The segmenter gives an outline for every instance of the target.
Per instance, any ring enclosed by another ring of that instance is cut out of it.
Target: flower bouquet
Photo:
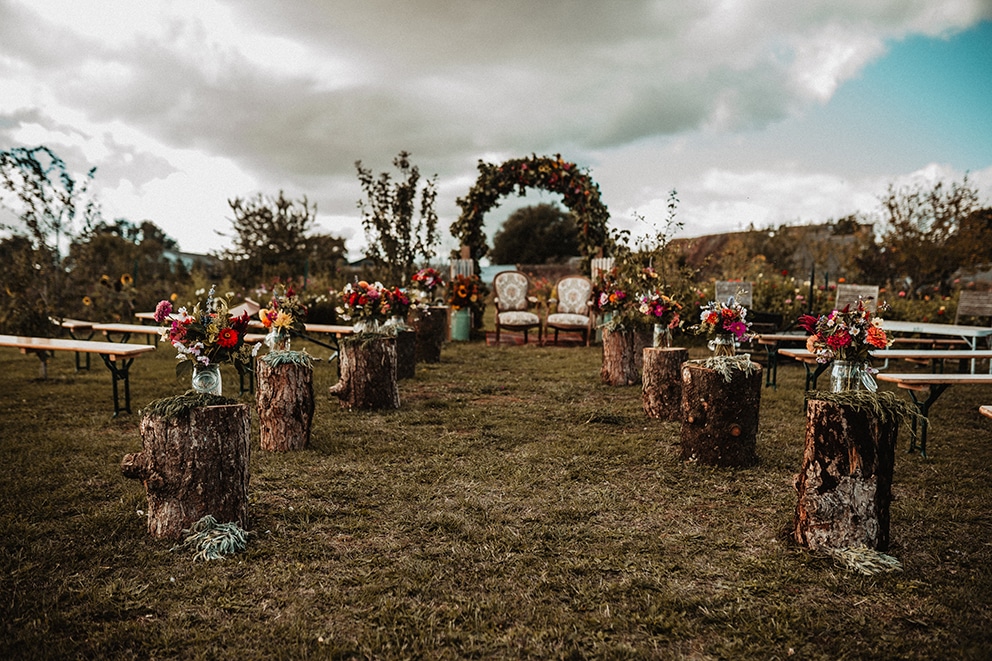
[[[433,302],[436,290],[445,284],[442,274],[436,269],[429,267],[418,271],[411,276],[411,282],[414,288],[418,290],[419,294],[417,297],[419,305],[429,305]]]
[[[484,310],[484,299],[486,292],[479,277],[475,275],[468,276],[464,275],[457,275],[450,284],[447,302],[454,310],[468,308],[478,312]]]
[[[400,331],[406,329],[406,325],[407,317],[411,308],[412,304],[411,300],[405,291],[399,287],[393,287],[384,291],[384,298],[383,305],[386,310],[389,318],[385,325],[392,331]]]
[[[262,324],[269,332],[264,343],[272,350],[289,350],[291,331],[302,332],[305,328],[305,321],[307,310],[291,287],[277,285],[273,291],[273,296],[268,308],[261,309],[258,314]]]
[[[219,363],[232,362],[239,371],[250,365],[251,359],[258,351],[258,345],[250,346],[243,341],[250,321],[247,313],[232,318],[228,313],[229,305],[227,298],[217,297],[212,286],[203,305],[197,301],[190,312],[184,306],[173,312],[171,301],[163,300],[157,305],[154,319],[163,325],[161,340],[170,342],[177,351],[177,376],[181,377],[192,372],[194,389],[199,391],[220,393]],[[199,375],[203,382],[196,380]]]
[[[364,281],[346,284],[341,293],[342,306],[337,309],[344,319],[354,322],[355,333],[370,332],[378,332],[380,327],[391,315],[391,305],[389,299],[389,290],[379,282],[371,283]]]
[[[801,315],[798,319],[798,325],[811,334],[807,341],[807,349],[815,354],[818,364],[836,361],[831,379],[832,391],[858,389],[860,382],[871,391],[875,389],[874,380],[870,377],[873,372],[869,365],[872,349],[886,349],[891,343],[882,327],[882,319],[871,312],[860,299],[853,311],[847,305],[841,310],[834,310],[824,316]]]
[[[680,325],[680,313],[682,306],[672,298],[664,294],[658,288],[640,296],[639,311],[646,316],[655,327],[654,347],[666,347],[671,346],[671,331]]]
[[[712,301],[701,308],[700,323],[693,328],[697,334],[705,334],[710,336],[709,348],[717,355],[735,355],[737,343],[753,338],[750,329],[750,323],[747,319],[747,309],[730,297],[726,303],[718,301]]]
[[[651,267],[633,269],[629,268],[614,267],[608,271],[601,272],[597,283],[594,284],[594,305],[605,321],[604,325],[611,331],[622,330],[636,330],[643,329],[649,321],[644,303],[644,297],[636,292],[655,292],[659,290],[659,274]],[[653,320],[651,323],[662,323]]]

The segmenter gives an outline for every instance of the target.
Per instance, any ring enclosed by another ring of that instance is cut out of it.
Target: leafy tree
[[[421,189],[419,168],[410,163],[408,152],[403,151],[392,161],[401,176],[394,182],[389,172],[383,172],[376,179],[370,169],[363,168],[360,160],[355,163],[365,199],[358,202],[368,245],[367,256],[378,262],[382,271],[382,279],[389,285],[401,285],[412,274],[418,261],[424,263],[429,262],[436,254],[435,248],[439,242],[435,205],[437,193],[436,176],[426,180]]]
[[[166,252],[178,252],[179,244],[152,222],[146,220],[137,225],[123,219],[118,219],[113,223],[100,222],[70,246],[67,268],[71,274],[75,296],[73,304],[78,306],[82,302],[79,316],[99,321],[125,320],[137,309],[150,310],[160,300],[185,287],[189,281],[189,275],[181,261],[167,258]]]
[[[222,255],[227,273],[233,281],[243,286],[249,286],[276,278],[288,279],[305,271],[307,260],[307,234],[315,221],[316,205],[310,205],[305,196],[297,201],[287,200],[281,190],[275,198],[258,193],[255,197],[248,199],[237,198],[227,201],[234,214],[232,221],[234,249],[226,250]]]
[[[305,274],[310,278],[319,278],[325,281],[333,281],[339,273],[341,267],[347,256],[346,242],[344,238],[328,234],[317,234],[307,238],[307,260],[308,268]]]
[[[51,335],[56,330],[47,318],[64,318],[68,293],[62,250],[83,230],[89,227],[99,216],[97,204],[87,193],[88,184],[95,174],[94,167],[79,181],[70,174],[64,161],[46,146],[32,148],[14,148],[0,153],[0,202],[18,218],[18,223],[6,226],[14,235],[22,237],[27,241],[6,242],[8,250],[16,245],[28,251],[27,255],[19,255],[15,263],[25,270],[15,273],[7,271],[5,282],[18,282],[16,289],[6,288],[0,318],[4,319],[4,329],[11,332]]]
[[[971,266],[982,256],[973,242],[984,237],[981,216],[975,214],[979,209],[978,191],[970,184],[966,175],[961,182],[925,184],[921,183],[901,188],[890,185],[881,202],[885,230],[881,237],[881,251],[885,255],[882,261],[887,268],[890,282],[907,285],[911,297],[924,291],[946,291],[951,277],[959,268]]]
[[[507,219],[494,237],[491,255],[493,262],[501,264],[529,264],[562,263],[571,257],[580,255],[579,229],[573,218],[556,205],[543,203],[535,206],[524,207],[513,212]]]

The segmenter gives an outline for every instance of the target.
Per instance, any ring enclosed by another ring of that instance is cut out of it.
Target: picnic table
[[[141,335],[145,336],[146,344],[154,344],[156,341],[148,341],[153,335],[156,339],[161,336],[162,328],[157,326],[150,326],[139,324],[117,323],[96,323],[92,325],[92,331],[102,333],[110,341],[114,341],[114,335],[120,336],[118,341],[126,344],[132,335]]]
[[[765,375],[765,387],[771,386],[777,388],[777,375],[778,357],[779,349],[786,345],[805,344],[809,335],[794,333],[770,333],[768,334],[758,334],[755,339],[757,343],[765,348],[768,366]]]
[[[978,340],[992,338],[992,327],[974,326],[955,324],[944,324],[925,322],[899,321],[884,320],[882,327],[887,333],[900,333],[950,337],[962,340],[973,350],[978,349]],[[972,361],[972,373],[975,369],[974,361]]]
[[[895,383],[898,387],[909,391],[911,398],[924,419],[921,425],[919,448],[922,456],[926,457],[927,431],[928,424],[926,418],[933,403],[952,385],[992,385],[992,374],[937,374],[915,373],[906,374],[886,373],[880,373],[875,376],[878,380]],[[914,420],[913,426],[914,436],[910,446],[910,453],[915,447],[916,440],[915,435],[916,425]],[[920,399],[916,393],[926,393],[925,399]]]
[[[935,372],[939,367],[942,371],[943,360],[972,360],[980,358],[987,358],[992,359],[992,350],[948,349],[886,349],[873,351],[872,356],[876,358],[885,359],[887,365],[889,360],[933,360],[932,368]],[[788,348],[779,348],[778,353],[801,362],[806,370],[806,390],[815,389],[819,376],[829,367],[830,363],[818,363],[815,354],[806,349]],[[992,360],[990,360],[990,373],[992,373]]]
[[[136,355],[156,350],[154,345],[123,345],[119,343],[69,339],[61,339],[0,335],[0,346],[19,348],[22,354],[33,353],[41,359],[41,378],[47,378],[47,361],[51,354],[57,351],[71,351],[79,353],[100,355],[111,374],[115,418],[122,410],[131,413],[130,401],[129,370]],[[119,385],[122,381],[124,392],[124,406],[120,405]]]

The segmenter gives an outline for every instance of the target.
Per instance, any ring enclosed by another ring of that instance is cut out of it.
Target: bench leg
[[[112,377],[112,385],[114,408],[114,417],[117,417],[122,410],[131,414],[129,380],[129,370],[134,358],[122,360],[119,365],[107,355],[101,354],[101,357],[111,373]],[[123,382],[124,396],[124,407],[120,405],[119,389],[118,382]]]
[[[928,396],[922,401],[918,399],[914,390],[910,390],[910,396],[923,418],[920,424],[919,445],[921,456],[927,458],[926,446],[927,442],[928,420],[929,411],[931,406],[949,386],[951,384],[934,384],[930,386]],[[916,420],[914,419],[912,424],[913,436],[908,452],[912,453],[916,446]]]

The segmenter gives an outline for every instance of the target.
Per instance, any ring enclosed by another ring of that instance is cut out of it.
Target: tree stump
[[[289,451],[305,449],[309,444],[315,406],[313,383],[313,369],[309,365],[290,363],[271,365],[263,358],[256,361],[256,403],[259,415],[260,449],[267,451]]]
[[[660,348],[648,347],[642,350],[643,359],[642,380],[642,404],[645,414],[650,418],[668,421],[681,420],[681,404],[682,388],[681,365],[689,359],[688,350],[683,348]]]
[[[757,463],[756,445],[761,389],[761,366],[749,362],[749,373],[741,369],[733,369],[730,381],[714,369],[687,362],[682,365],[681,436],[681,459],[715,466],[742,467]]]
[[[122,460],[121,469],[124,477],[142,480],[146,488],[148,501],[148,531],[155,538],[179,538],[184,530],[207,514],[224,523],[235,521],[245,529],[248,524],[248,509],[250,410],[245,403],[219,406],[198,407],[170,417],[147,414],[140,421],[143,451],[126,455]]]
[[[417,334],[415,330],[407,328],[397,332],[396,337],[397,371],[397,379],[401,379],[414,378],[416,371],[416,360]]]
[[[342,406],[351,409],[379,410],[400,408],[399,395],[397,382],[396,343],[395,337],[382,336],[371,338],[356,336],[341,340],[340,363],[340,381],[330,388],[330,395],[340,398]]]
[[[640,383],[641,377],[637,364],[637,334],[630,330],[611,330],[603,328],[601,381],[605,384],[615,386],[625,386]]]
[[[891,489],[899,421],[883,422],[867,411],[828,401],[811,399],[808,404],[804,455],[801,472],[796,476],[795,485],[798,497],[794,520],[794,536],[798,543],[810,549],[857,547],[863,545],[878,551],[888,551],[889,539]]]
[[[446,306],[432,306],[426,309],[418,309],[413,316],[413,325],[416,332],[416,362],[438,363],[441,359],[441,350],[447,336],[448,323]]]

